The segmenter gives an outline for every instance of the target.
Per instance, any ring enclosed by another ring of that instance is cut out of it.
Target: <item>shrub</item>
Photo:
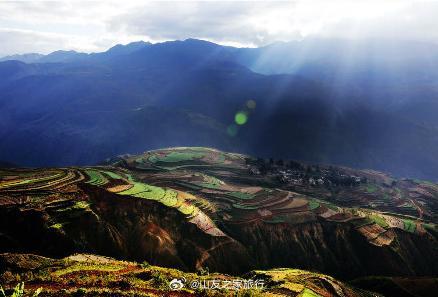
[[[240,291],[236,294],[236,297],[261,297],[262,295],[261,291],[256,289],[248,289]]]
[[[142,268],[147,268],[151,266],[146,260],[144,261],[140,264],[141,269]]]
[[[87,292],[86,289],[82,288],[78,288],[74,294],[72,295],[75,297],[80,297],[85,296]]]
[[[197,274],[203,276],[209,275],[209,268],[207,267],[204,268],[202,267],[198,269]]]
[[[153,283],[156,287],[157,288],[166,290],[169,289],[169,283],[168,279],[158,272],[156,272],[152,274]]]
[[[24,296],[25,293],[24,288],[24,282],[22,282],[17,284],[12,293],[9,297],[20,297]],[[6,294],[6,293],[2,287],[0,285],[0,297],[8,297]],[[36,297],[37,296],[41,293],[42,289],[40,288],[39,288],[33,293],[32,297]]]

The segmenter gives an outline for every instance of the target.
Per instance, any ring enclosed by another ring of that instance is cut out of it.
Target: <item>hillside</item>
[[[296,269],[279,269],[264,271],[258,270],[239,277],[215,273],[187,273],[173,269],[152,266],[147,263],[138,263],[122,261],[94,255],[78,254],[62,259],[57,260],[28,254],[0,254],[2,280],[13,285],[17,278],[26,283],[24,287],[26,292],[33,292],[39,289],[43,290],[40,296],[109,296],[113,297],[132,296],[239,296],[322,296],[371,297],[377,295],[339,281],[329,276]],[[207,289],[216,286],[221,289]]]
[[[362,171],[341,167],[311,165],[292,161],[255,159],[249,156],[200,147],[160,149],[135,156],[121,156],[102,166],[35,169],[2,169],[0,173],[0,253],[29,253],[54,258],[64,258],[76,253],[88,253],[113,257],[120,260],[143,262],[189,272],[206,271],[242,275],[252,270],[268,270],[280,267],[316,271],[347,280],[371,276],[402,277],[414,280],[419,277],[436,278],[438,264],[437,235],[438,185],[427,181],[394,178],[376,171]],[[294,296],[303,290],[302,285],[289,285],[281,280],[289,277],[280,272],[280,282],[268,283],[275,292]],[[59,278],[51,279],[50,285],[43,278],[36,281],[35,286],[58,288]],[[380,291],[373,281],[357,281],[361,287]],[[290,275],[300,283],[306,279],[299,270],[291,270]],[[323,290],[331,290],[324,284],[322,288],[308,287],[322,296],[333,296]],[[142,273],[137,264],[120,264],[131,266],[126,273]],[[136,275],[123,282],[129,288],[137,286]],[[76,279],[68,289],[74,290],[88,280]],[[150,277],[139,283],[147,289]],[[392,283],[387,282],[386,292],[394,290]],[[359,296],[353,291],[338,296]],[[60,266],[77,265],[68,261]],[[277,272],[258,272],[272,276]]]
[[[299,43],[276,44],[258,49],[240,49],[192,39],[154,44],[140,42],[116,46],[103,53],[86,54],[69,51],[57,51],[27,64],[16,60],[0,61],[0,138],[0,159],[25,166],[47,167],[56,166],[92,165],[115,155],[128,153],[137,154],[145,149],[176,146],[211,146],[259,156],[295,159],[312,162],[337,164],[357,168],[369,168],[390,173],[396,176],[438,180],[438,162],[435,149],[438,145],[436,116],[436,73],[432,71],[436,58],[432,47],[418,45],[400,44],[396,49],[385,43],[373,43],[356,52],[357,56],[348,71],[344,68],[346,55],[335,55],[346,51],[350,44],[344,42],[314,41]],[[243,125],[237,125],[233,119],[238,112],[249,113],[248,121]],[[246,103],[256,101],[256,107],[249,110]],[[423,55],[412,56],[417,48]]]

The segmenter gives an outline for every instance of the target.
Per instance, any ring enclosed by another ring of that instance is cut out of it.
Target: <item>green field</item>
[[[320,203],[314,200],[310,200],[308,205],[310,210],[314,210],[318,208],[319,206],[320,208]]]
[[[55,179],[64,175],[64,172],[60,172],[62,173],[57,173],[52,175],[44,176],[39,178],[25,179],[20,180],[15,182],[10,183],[6,183],[2,185],[0,185],[0,188],[13,187],[11,186],[25,185],[27,184],[40,182],[47,181],[53,179]]]
[[[237,203],[233,204],[233,207],[237,209],[248,210],[255,210],[259,208],[260,207],[262,206],[247,206],[239,204],[235,204]]]
[[[403,219],[404,226],[404,230],[409,232],[414,233],[416,229],[416,224],[412,221],[413,220]]]
[[[205,153],[195,152],[181,152],[173,151],[163,156],[156,154],[153,156],[152,160],[150,156],[149,161],[156,162],[176,163],[184,161],[191,161],[197,159],[203,158],[205,155]]]
[[[303,290],[299,296],[300,297],[320,297],[322,296],[318,294],[309,289],[307,289],[307,288]]]
[[[369,185],[366,187],[366,191],[369,193],[376,193],[374,192],[378,191],[378,187],[375,185]]]
[[[377,215],[372,214],[368,216],[370,217],[369,218],[375,222],[375,223],[384,228],[387,228],[388,226],[388,225],[385,219],[384,218]]]
[[[123,177],[111,171],[101,171],[103,172],[111,178],[114,179],[123,179]]]
[[[118,193],[120,195],[129,195],[141,198],[149,199],[153,200],[157,200],[161,199],[164,195],[166,191],[162,188],[141,183],[135,182],[134,181],[133,186],[133,187],[125,191]]]
[[[243,200],[249,200],[255,197],[254,196],[253,194],[252,194],[241,192],[229,192],[228,195],[229,195],[236,198]]]
[[[90,179],[86,182],[93,185],[98,186],[104,185],[108,183],[108,179],[102,174],[98,171],[96,170],[86,169],[85,172],[88,176],[89,178]]]

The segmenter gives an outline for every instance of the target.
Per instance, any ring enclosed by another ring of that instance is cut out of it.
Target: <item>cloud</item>
[[[437,30],[438,20],[433,14],[438,10],[438,2],[430,1],[391,0],[383,1],[344,1],[310,1],[268,2],[208,2],[148,3],[114,17],[108,20],[108,31],[132,33],[154,40],[161,40],[195,38],[200,38],[225,43],[257,46],[264,45],[277,41],[284,41],[303,38],[309,36],[319,36],[349,38],[407,38],[431,42],[438,42]]]
[[[251,3],[253,2],[223,2],[219,3],[203,2],[167,2],[163,3],[149,3],[136,9],[111,19],[108,23],[108,30],[118,32],[122,31],[145,36],[152,40],[161,40],[195,38],[199,38],[223,42],[246,44],[257,44],[263,41],[267,36],[256,19],[254,17],[263,12],[291,4],[279,3],[268,4],[261,2]]]
[[[2,45],[0,55],[28,52],[47,52],[59,49],[73,49],[87,52],[104,50],[117,43],[125,43],[140,39],[155,42],[177,39],[199,38],[221,43],[240,46],[261,46],[277,41],[285,41],[299,39],[309,36],[342,37],[349,38],[368,38],[372,37],[408,39],[438,43],[438,20],[433,13],[438,10],[438,1],[390,0],[383,1],[335,0],[327,1],[299,0],[298,1],[250,2],[211,1],[193,2],[97,1],[93,2],[73,1],[60,1],[52,2],[34,1],[0,2],[0,41]]]
[[[62,36],[55,36],[51,34],[42,33],[30,31],[13,29],[0,29],[0,38],[2,45],[0,48],[0,56],[8,55],[14,53],[24,53],[29,52],[29,48],[31,52],[48,52],[52,50],[54,43],[59,44],[60,48],[64,48],[63,44],[67,40],[62,40]]]

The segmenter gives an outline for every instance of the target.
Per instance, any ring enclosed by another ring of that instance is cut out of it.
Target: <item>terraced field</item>
[[[10,169],[0,171],[0,251],[16,251],[10,246],[19,246],[20,250],[51,256],[65,256],[74,252],[90,252],[140,261],[152,261],[156,264],[190,270],[208,267],[216,271],[242,273],[251,269],[285,266],[311,269],[343,277],[377,274],[402,275],[434,275],[438,273],[437,209],[438,205],[438,186],[430,182],[394,179],[374,172],[341,169],[343,173],[367,178],[365,183],[323,186],[319,184],[293,185],[279,181],[278,174],[285,169],[274,167],[262,174],[255,170],[250,157],[206,148],[176,148],[148,152],[139,156],[127,157],[108,165],[81,168],[25,169]],[[276,292],[289,292],[301,296],[324,296],[324,290],[292,283],[276,286]],[[296,272],[281,273],[283,278],[303,280],[304,274]],[[29,234],[30,229],[37,237],[33,241],[21,239]],[[344,262],[346,252],[354,261]],[[373,257],[381,257],[383,263],[373,262]],[[265,277],[275,278],[276,271]]]
[[[215,225],[211,219],[201,211],[203,207],[210,211],[209,206],[202,203],[196,203],[196,197],[184,193],[170,188],[164,188],[146,184],[141,182],[134,181],[132,177],[120,172],[100,169],[85,169],[85,173],[89,178],[84,182],[94,186],[103,187],[111,192],[121,196],[126,196],[128,199],[132,197],[156,201],[167,207],[174,208],[186,216],[189,221],[194,223],[200,228],[211,235],[220,236],[225,236]]]
[[[260,221],[271,223],[293,222],[295,215],[310,212],[315,216],[308,216],[309,220],[314,220],[318,217],[333,221],[353,221],[363,218],[370,218],[367,224],[369,230],[375,224],[385,229],[396,228],[413,233],[426,233],[422,220],[414,220],[409,217],[392,216],[374,211],[365,212],[343,207],[337,207],[323,201],[308,196],[277,189],[257,187],[228,183],[213,175],[209,175],[209,170],[221,171],[223,166],[227,166],[230,173],[245,169],[244,156],[229,154],[214,150],[202,148],[181,148],[176,149],[147,152],[144,156],[128,159],[126,163],[141,169],[148,167],[159,168],[166,171],[160,173],[162,179],[171,181],[173,188],[160,187],[136,181],[131,174],[116,168],[103,168],[31,170],[15,170],[2,173],[0,188],[1,192],[23,192],[27,191],[60,189],[79,182],[102,188],[118,195],[157,201],[168,207],[176,209],[195,222],[204,221],[199,225],[209,225],[206,229],[217,229],[209,218],[208,213],[220,206],[214,216],[222,217],[229,223],[246,223]],[[364,191],[369,194],[377,193],[383,190],[378,184],[370,184],[364,187]],[[192,170],[183,177],[175,176],[175,171]],[[196,191],[199,197],[191,195],[189,200],[185,192]],[[435,185],[431,183],[425,183],[427,187],[436,189]],[[224,235],[220,230],[215,230],[215,234]],[[202,207],[206,210],[207,214],[202,214]],[[382,199],[388,200],[383,192]],[[202,171],[195,171],[200,170],[198,166],[203,166]]]
[[[224,153],[216,150],[203,148],[179,148],[148,152],[141,156],[127,159],[128,168],[145,169],[134,174],[123,168],[107,167],[74,168],[39,170],[28,170],[20,169],[1,172],[0,193],[14,192],[19,193],[40,190],[65,190],[70,185],[79,185],[83,183],[104,189],[121,197],[136,198],[156,201],[168,207],[174,208],[208,232],[220,236],[226,235],[214,225],[213,220],[221,219],[231,224],[244,224],[258,222],[275,224],[314,221],[319,217],[329,221],[342,222],[363,222],[362,218],[368,219],[366,223],[360,224],[356,228],[373,244],[390,244],[391,241],[380,242],[374,239],[392,227],[411,233],[423,234],[436,228],[434,222],[422,222],[420,215],[418,218],[374,210],[359,210],[355,208],[335,206],[325,200],[312,198],[313,195],[305,195],[273,188],[243,185],[221,180],[224,176],[228,180],[246,168],[245,156]],[[414,207],[418,204],[406,202],[400,205],[401,196],[413,195],[397,188],[388,190],[377,183],[371,183],[362,188],[366,194],[381,194],[371,202],[375,205],[397,204],[397,207]],[[417,181],[414,190],[425,195],[432,195],[428,190],[438,191],[436,184]],[[150,179],[151,175],[159,175],[161,180],[167,180],[171,187],[161,187],[138,181]],[[159,173],[149,174],[147,168],[161,169]],[[354,188],[352,194],[357,195]],[[223,174],[224,167],[228,170]],[[184,175],[178,175],[182,171]],[[429,226],[424,228],[425,223]]]
[[[170,170],[177,169],[211,167],[211,166],[227,168],[231,165],[232,168],[239,162],[244,166],[244,160],[243,156],[237,154],[225,153],[217,150],[199,147],[192,147],[188,148],[173,148],[171,149],[147,152],[140,157],[136,157],[128,158],[127,162],[133,167],[144,169],[166,169]]]
[[[364,223],[356,227],[373,245],[390,245],[393,239],[384,241],[375,240],[378,236],[383,236],[388,229],[396,228],[408,232],[420,234],[425,232],[424,221],[403,214],[403,212],[392,215],[384,210],[396,208],[400,202],[392,197],[394,193],[399,195],[404,192],[398,188],[390,189],[390,195],[387,188],[376,183],[371,183],[359,189],[351,189],[349,194],[358,195],[371,195],[367,200],[373,207],[369,205],[362,205],[366,211],[359,211],[354,207],[339,207],[324,199],[324,194],[320,199],[312,198],[312,193],[305,195],[272,188],[252,187],[225,181],[221,179],[224,175],[215,165],[224,166],[218,160],[227,160],[227,158],[219,158],[217,151],[212,150],[208,158],[205,149],[190,149],[188,153],[162,151],[146,153],[150,164],[140,163],[138,158],[133,166],[154,166],[157,160],[161,158],[168,160],[166,156],[170,156],[173,166],[160,173],[160,178],[169,181],[173,186],[185,191],[191,191],[220,207],[216,215],[228,223],[237,224],[255,223],[260,221],[274,224],[290,222],[303,223],[307,221],[315,221],[320,217],[327,221],[342,222],[350,222],[355,226],[356,221],[364,222],[362,219],[369,219]],[[225,175],[226,180],[232,179],[234,172],[238,172],[245,166],[243,162],[244,157],[234,158],[227,164],[229,176]],[[194,159],[203,164],[204,168],[192,168],[188,165],[178,165]],[[187,174],[181,175],[177,173],[183,170]],[[377,227],[381,227],[380,233],[376,234]]]
[[[81,172],[74,169],[61,169],[39,170],[12,169],[7,171],[0,171],[0,191],[7,192],[15,192],[37,190],[62,188],[75,183],[82,181],[84,177]]]
[[[41,291],[40,296],[54,296],[58,297],[73,296],[110,296],[114,297],[131,296],[215,296],[220,297],[243,296],[307,296],[326,297],[330,296],[369,297],[378,295],[349,285],[326,275],[295,269],[257,270],[240,277],[218,274],[202,274],[188,273],[173,269],[168,269],[149,265],[145,263],[126,262],[99,256],[83,254],[78,254],[58,260],[25,254],[0,254],[0,261],[6,265],[0,268],[0,273],[8,272],[9,279],[2,284],[8,289],[15,287],[16,281],[11,279],[19,279],[24,283],[24,287],[27,292]],[[182,285],[180,289],[173,289],[172,280],[180,280]]]

